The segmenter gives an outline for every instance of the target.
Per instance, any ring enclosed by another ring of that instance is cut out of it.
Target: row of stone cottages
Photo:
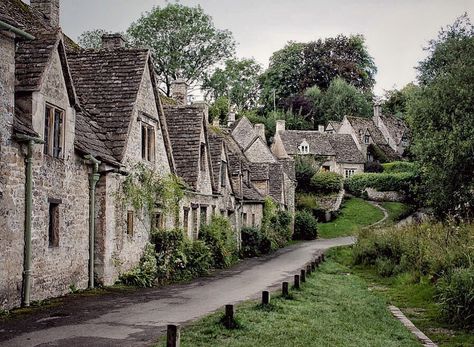
[[[294,183],[292,160],[277,160],[265,143],[263,127],[253,127],[245,118],[225,129],[209,125],[206,105],[187,105],[185,83],[178,82],[173,86],[174,100],[162,97],[158,90],[158,81],[153,69],[153,58],[147,49],[124,48],[124,41],[120,35],[104,35],[102,50],[82,50],[62,32],[59,26],[59,0],[31,0],[30,6],[19,0],[1,0],[0,10],[0,307],[5,309],[66,293],[72,285],[79,289],[94,285],[94,280],[106,285],[113,284],[122,272],[130,269],[138,263],[149,236],[151,227],[182,228],[192,239],[197,237],[201,223],[207,223],[214,213],[228,216],[238,236],[241,226],[259,226],[262,220],[264,197],[270,197],[282,208],[294,210]],[[176,175],[185,183],[185,196],[180,202],[178,216],[166,215],[159,205],[150,217],[117,199],[125,179],[138,163],[153,170],[161,176]]]

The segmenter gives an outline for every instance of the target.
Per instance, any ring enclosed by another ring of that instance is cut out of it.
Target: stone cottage
[[[410,131],[408,127],[404,121],[398,117],[392,115],[386,114],[382,114],[382,107],[379,105],[375,105],[374,110],[373,121],[376,127],[380,130],[386,141],[389,146],[397,153],[402,156],[410,143]]]
[[[278,120],[277,122],[275,138],[271,148],[276,157],[281,159],[290,158],[294,158],[298,156],[312,156],[319,165],[321,170],[335,172],[345,177],[349,177],[356,173],[363,172],[365,160],[351,136],[342,134],[328,133],[317,131],[285,130],[285,120]]]

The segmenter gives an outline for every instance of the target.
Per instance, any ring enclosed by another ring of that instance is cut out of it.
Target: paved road
[[[68,346],[148,346],[153,343],[169,323],[185,323],[214,311],[229,303],[234,303],[258,296],[262,290],[274,288],[294,274],[318,254],[331,247],[351,244],[354,240],[350,236],[341,238],[311,241],[291,246],[265,257],[245,260],[231,269],[218,272],[211,277],[198,279],[187,284],[140,290],[129,294],[120,293],[97,297],[73,297],[62,306],[49,309],[5,323],[0,323],[0,346]]]

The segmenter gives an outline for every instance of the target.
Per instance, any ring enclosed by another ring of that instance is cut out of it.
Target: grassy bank
[[[312,274],[300,291],[292,290],[292,299],[285,299],[273,293],[271,308],[263,309],[255,302],[247,302],[237,307],[236,316],[240,327],[232,330],[225,329],[220,322],[222,312],[215,313],[196,322],[182,331],[182,346],[330,346],[421,346],[414,337],[389,313],[385,300],[367,290],[366,282],[357,276],[347,275],[347,268],[330,259],[321,266],[319,271]],[[165,346],[165,337],[159,341],[158,346]]]
[[[344,202],[339,215],[333,221],[326,223],[321,223],[318,225],[319,231],[319,236],[323,238],[331,238],[350,235],[354,235],[361,228],[372,224],[383,218],[383,211],[364,200],[359,198],[350,198]]]
[[[343,247],[329,251],[328,258],[346,267],[350,273],[364,280],[366,284],[372,292],[385,300],[389,303],[399,307],[408,318],[421,330],[436,343],[440,346],[451,347],[462,347],[474,346],[474,331],[462,330],[444,322],[441,317],[440,309],[435,300],[436,290],[432,282],[427,277],[417,281],[410,275],[406,273],[391,277],[383,277],[379,275],[376,268],[369,266],[353,265],[352,258],[352,247]]]
[[[413,210],[412,206],[399,202],[383,202],[382,201],[381,206],[387,210],[389,216],[385,224],[386,225],[392,225],[399,221],[400,220],[408,216]]]

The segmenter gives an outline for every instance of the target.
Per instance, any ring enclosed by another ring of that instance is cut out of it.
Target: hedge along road
[[[352,244],[356,240],[350,236],[331,239],[322,239],[296,244],[279,250],[271,255],[259,258],[247,259],[230,269],[217,272],[211,277],[201,278],[185,284],[168,286],[159,288],[141,289],[131,293],[94,297],[76,297],[59,307],[55,307],[5,322],[0,323],[0,346],[129,346],[150,346],[165,330],[168,323],[183,324],[214,311],[227,304],[235,303],[257,297],[262,290],[280,287],[281,282],[290,279],[308,262],[328,248]]]

